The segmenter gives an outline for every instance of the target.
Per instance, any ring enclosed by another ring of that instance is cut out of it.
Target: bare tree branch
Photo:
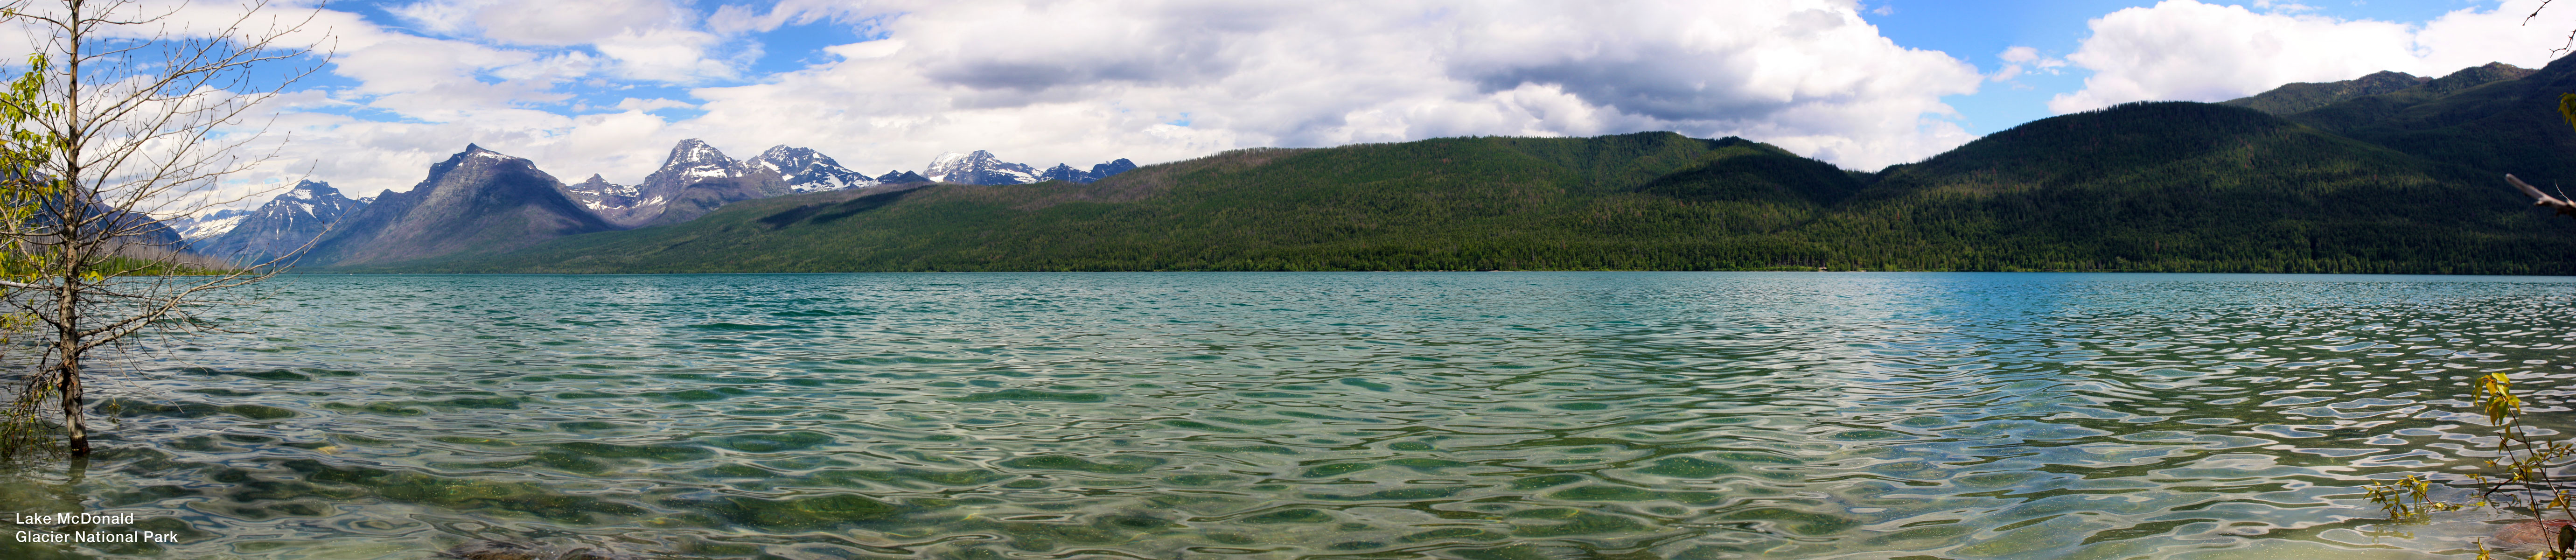
[[[0,295],[16,313],[0,316],[0,324],[43,325],[34,331],[44,342],[17,398],[20,418],[58,401],[73,455],[89,452],[83,413],[83,368],[95,352],[157,326],[191,330],[194,310],[209,304],[208,295],[271,278],[289,261],[285,255],[262,263],[203,267],[198,276],[172,276],[186,267],[170,241],[149,238],[168,229],[155,219],[173,204],[201,204],[224,180],[274,160],[280,148],[252,149],[275,120],[247,127],[268,101],[321,66],[317,62],[278,74],[261,73],[274,65],[307,59],[315,50],[283,43],[313,22],[315,15],[258,22],[267,0],[251,1],[243,12],[207,32],[171,29],[179,8],[144,14],[137,0],[48,0],[60,8],[29,12],[23,0],[0,7],[0,15],[34,30],[42,58],[33,62],[41,88],[0,96],[0,115],[18,115],[0,125],[0,162],[30,160],[20,168],[0,168]],[[134,26],[158,26],[156,32],[135,32]]]
[[[2510,174],[2504,176],[2510,183],[2527,196],[2534,198],[2534,205],[2554,210],[2556,214],[2563,215],[2576,216],[2576,202],[2572,202],[2552,196]]]

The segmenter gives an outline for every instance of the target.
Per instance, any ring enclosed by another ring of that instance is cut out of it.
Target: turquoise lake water
[[[2470,374],[2515,371],[2543,426],[2567,423],[2558,399],[2576,387],[2576,279],[2471,277],[1855,273],[1140,273],[589,276],[288,276],[239,293],[243,304],[207,312],[232,332],[146,341],[114,372],[98,374],[100,453],[84,468],[26,460],[0,478],[0,511],[134,513],[133,529],[180,534],[175,544],[0,545],[0,557],[424,558],[470,540],[604,547],[646,558],[1915,558],[2457,558],[2509,516],[2488,509],[2446,513],[2427,524],[2389,525],[2356,489],[2370,479],[2477,467],[2484,426],[2467,401]]]

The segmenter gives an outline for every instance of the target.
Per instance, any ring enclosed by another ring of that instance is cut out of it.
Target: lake
[[[2576,279],[2507,277],[1950,273],[1123,273],[584,276],[287,276],[235,294],[240,304],[208,311],[227,332],[144,340],[112,372],[95,373],[99,454],[79,470],[60,460],[21,461],[0,479],[0,512],[133,514],[129,529],[175,534],[175,543],[0,544],[4,557],[423,558],[477,538],[555,547],[596,546],[645,557],[908,558],[1604,558],[2461,558],[2507,514],[2480,508],[2394,526],[2357,489],[2369,480],[2478,467],[2486,429],[2469,402],[2469,375],[2511,370],[2545,426],[2568,428],[2560,398],[2576,385]],[[2436,497],[2474,499],[2473,491],[2443,487]]]

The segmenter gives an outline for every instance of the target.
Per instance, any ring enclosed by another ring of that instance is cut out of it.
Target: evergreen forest
[[[2554,111],[2558,93],[2576,90],[2576,68],[2563,60],[2539,71],[2438,79],[2391,92],[2301,84],[2294,113],[2276,114],[2240,103],[2140,102],[2028,122],[1920,162],[1859,173],[1741,138],[1700,139],[1662,132],[1582,138],[1463,137],[1314,149],[1252,149],[1145,167],[1090,184],[913,185],[740,201],[687,223],[569,236],[515,251],[330,270],[336,272],[668,273],[713,272],[1016,271],[1805,270],[2576,274],[2576,223],[2534,209],[2500,178],[2512,172],[2541,185],[2576,181],[2576,137]]]

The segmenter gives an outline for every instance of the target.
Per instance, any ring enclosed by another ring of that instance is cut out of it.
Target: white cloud
[[[780,0],[765,14],[758,14],[753,8],[737,5],[721,5],[709,18],[707,26],[711,32],[727,35],[758,31],[770,31],[791,23],[805,24],[823,21],[850,23],[865,19],[867,13],[855,3],[842,0]]]
[[[2089,22],[2093,33],[2067,60],[2094,73],[2081,90],[2052,98],[2050,109],[2063,113],[2094,109],[2128,101],[2161,100],[2221,101],[2258,93],[2287,83],[2347,80],[2382,70],[2437,77],[2471,66],[2498,61],[2534,69],[2552,59],[2550,51],[2565,44],[2567,29],[2576,28],[2576,9],[2552,9],[2525,25],[2522,21],[2541,0],[2509,0],[2489,9],[2463,8],[2421,25],[2294,14],[2305,7],[2287,3],[2258,3],[2264,14],[2239,6],[2205,4],[2191,0],[2167,0],[2150,7],[2124,9]]]
[[[386,11],[412,24],[414,29],[432,34],[452,37],[470,34],[476,29],[475,14],[481,9],[498,3],[502,0],[422,0],[413,3],[386,7]]]
[[[2008,48],[1996,56],[2007,64],[1986,77],[1991,81],[2008,81],[2027,73],[2037,72],[2055,75],[2067,64],[2064,60],[2042,57],[2034,47],[2017,46]]]
[[[693,109],[697,105],[679,101],[659,98],[647,99],[627,98],[618,103],[615,108],[625,111],[647,111],[674,108]]]
[[[2319,11],[2318,7],[2292,2],[2272,0],[2255,0],[2254,5],[2255,9],[2276,13],[2290,13]]]
[[[1086,166],[1122,156],[1149,164],[1256,146],[1322,146],[1465,135],[1581,136],[1668,129],[1699,137],[1742,136],[1860,170],[1917,160],[1969,141],[1940,97],[1974,92],[1985,79],[1973,66],[1946,54],[1900,47],[1864,21],[1854,0],[1660,1],[1581,5],[1549,1],[1415,0],[1208,3],[1182,0],[782,2],[760,9],[648,0],[597,3],[598,18],[566,15],[567,3],[428,0],[394,7],[407,29],[380,28],[350,14],[326,11],[344,45],[330,70],[355,84],[296,96],[280,127],[295,134],[273,173],[307,170],[357,196],[410,188],[436,162],[470,143],[529,159],[568,182],[597,173],[622,184],[641,180],[681,138],[704,138],[739,158],[777,144],[813,147],[866,171],[916,170],[940,152],[989,149],[1014,162]],[[884,39],[825,47],[826,60],[799,71],[743,76],[759,33],[818,22]],[[680,100],[667,93],[613,95],[622,87],[707,84]],[[668,118],[647,111],[695,108],[701,115]],[[614,113],[579,115],[606,101],[617,100]]]
[[[469,13],[483,37],[514,44],[541,45],[574,45],[591,43],[637,30],[657,28],[685,22],[691,14],[663,0],[589,0],[580,2],[508,2],[484,5]]]
[[[592,0],[581,2],[505,2],[493,0],[426,0],[387,9],[422,31],[451,38],[488,40],[498,47],[530,46],[549,47],[587,46],[601,55],[598,61],[581,69],[606,71],[624,79],[679,83],[697,83],[712,79],[736,78],[741,55],[757,55],[757,50],[727,53],[728,41],[718,34],[698,29],[703,15],[667,0]],[[782,6],[780,19],[815,18]]]
[[[1941,53],[1901,48],[1878,34],[1848,1],[1780,0],[1763,2],[1645,2],[1582,6],[1553,2],[1357,2],[1333,5],[1166,2],[930,2],[884,5],[890,39],[827,48],[844,59],[769,79],[764,84],[698,89],[707,116],[673,124],[671,134],[704,137],[724,148],[753,151],[775,141],[812,146],[867,168],[914,168],[936,152],[983,149],[1033,164],[1086,164],[1119,156],[1158,162],[1251,145],[1320,146],[1473,134],[1576,136],[1668,129],[1699,136],[1741,135],[1852,167],[1870,169],[1929,156],[1969,139],[1957,127],[1936,118],[1952,112],[1938,97],[1973,92],[1981,79],[1973,67]]]

